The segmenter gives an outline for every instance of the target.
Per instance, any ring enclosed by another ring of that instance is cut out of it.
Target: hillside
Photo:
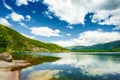
[[[0,52],[19,52],[28,51],[32,51],[37,52],[35,51],[46,52],[63,52],[68,51],[68,50],[59,46],[55,44],[41,42],[33,39],[30,39],[24,36],[12,29],[8,27],[4,26],[0,24]]]
[[[116,52],[120,51],[120,39],[119,41],[109,42],[110,43],[101,44],[90,46],[84,47],[86,46],[77,46],[71,49],[72,51],[83,52]]]

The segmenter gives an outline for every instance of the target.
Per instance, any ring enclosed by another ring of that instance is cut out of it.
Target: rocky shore
[[[0,56],[0,80],[20,80],[19,75],[20,77],[19,70],[16,69],[19,69],[21,67],[25,67],[31,65],[31,64],[23,60],[12,60],[12,59],[11,55],[10,55],[6,53],[1,53]]]
[[[45,62],[50,62],[55,61],[61,58],[56,57],[40,56],[36,56],[21,54],[14,53],[12,54],[13,53],[10,54],[6,52],[3,53],[0,53],[0,80],[20,80],[20,76],[19,71],[23,68],[25,68],[32,65],[41,64]],[[29,77],[29,80],[48,80],[48,78],[50,79],[52,77],[53,73],[52,74],[49,70],[44,73],[44,71],[41,72],[40,70],[40,72],[41,74],[38,73],[38,75],[35,71],[35,74],[31,74]],[[46,74],[47,75],[42,76],[42,74]],[[34,77],[36,76],[39,76],[39,78]]]

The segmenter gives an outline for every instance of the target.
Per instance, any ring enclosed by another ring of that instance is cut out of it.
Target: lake
[[[50,56],[54,56],[62,58],[58,60],[53,62],[46,62],[42,64],[40,64],[23,69],[20,71],[21,77],[20,75],[21,80],[120,80],[120,52],[93,52],[95,53],[89,52],[76,52],[78,53],[72,52],[74,53],[70,52],[72,53],[36,53],[35,55],[41,56],[39,55]]]

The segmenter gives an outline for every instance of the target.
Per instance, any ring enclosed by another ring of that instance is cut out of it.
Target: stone
[[[12,62],[13,58],[12,57],[9,53],[3,52],[5,53],[0,53],[0,60],[3,60],[8,62]]]

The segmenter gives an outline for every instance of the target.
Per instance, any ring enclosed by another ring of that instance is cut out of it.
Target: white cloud
[[[19,6],[24,5],[28,5],[28,2],[34,2],[32,3],[40,1],[38,0],[16,0],[16,5]]]
[[[73,40],[67,40],[69,41],[65,40],[67,41],[53,41],[52,43],[59,45],[63,47],[66,47],[75,45],[77,44],[71,41]]]
[[[21,22],[19,24],[24,27],[27,28],[29,27],[25,24]]]
[[[7,26],[11,26],[11,25],[8,21],[8,20],[4,18],[0,18],[0,24],[6,25]]]
[[[92,45],[105,43],[113,41],[120,40],[120,35],[119,37],[120,33],[118,32],[105,32],[101,30],[96,30],[98,31],[86,31],[82,33],[79,34],[78,38],[76,38],[66,41],[53,41],[53,43],[57,44],[64,47],[69,46],[77,45],[86,46],[91,46]]]
[[[18,21],[19,22],[23,20],[24,20],[24,16],[15,12],[12,12],[12,13],[8,15],[13,21]]]
[[[56,29],[57,30],[52,30],[51,28],[45,27],[33,27],[31,28],[30,29],[32,34],[36,35],[37,36],[52,37],[50,36],[60,36],[60,30]]]
[[[10,10],[13,10],[12,7],[11,7],[7,4],[6,4],[4,0],[3,1],[3,3],[6,8]]]
[[[115,1],[111,0],[110,1],[106,0],[99,0],[101,1],[95,0],[44,0],[44,2],[42,2],[48,6],[48,12],[52,12],[54,15],[55,16],[59,18],[59,19],[67,22],[71,24],[84,24],[84,20],[86,15],[91,12],[94,13],[95,13],[92,18],[92,22],[97,22],[102,25],[106,25],[104,24],[110,25],[114,25],[118,27],[115,29],[120,29],[120,22],[119,24],[120,18],[120,4],[119,6],[120,0],[113,0]]]
[[[52,17],[50,12],[46,11],[42,13],[45,15],[43,16],[50,18],[48,19],[53,19],[53,17]]]
[[[71,36],[71,34],[66,34],[67,36]]]
[[[16,5],[19,6],[24,5],[28,5],[28,1],[26,0],[16,0]]]
[[[37,37],[35,36],[29,36],[23,33],[21,33],[22,35],[28,38],[35,39]]]
[[[32,3],[37,2],[40,0],[27,0],[30,2],[34,2]]]
[[[118,9],[116,10],[111,11],[103,10],[99,11],[99,13],[95,13],[97,14],[93,15],[92,22],[98,22],[98,24],[103,25],[113,25],[118,26],[114,29],[120,29],[120,22],[119,24],[120,19],[120,15],[119,12],[120,14],[120,9]],[[103,20],[105,21],[100,21]]]
[[[73,26],[66,26],[66,28],[73,29]]]
[[[85,8],[81,6],[74,4],[73,4],[71,0],[44,0],[44,3],[48,5],[50,6],[48,6],[49,12],[53,12],[55,16],[56,16],[61,20],[65,21],[71,24],[76,24],[80,23],[84,24],[84,19],[85,15],[87,12]]]
[[[26,15],[26,17],[27,19],[25,20],[30,21],[31,20],[31,16],[30,15]]]

